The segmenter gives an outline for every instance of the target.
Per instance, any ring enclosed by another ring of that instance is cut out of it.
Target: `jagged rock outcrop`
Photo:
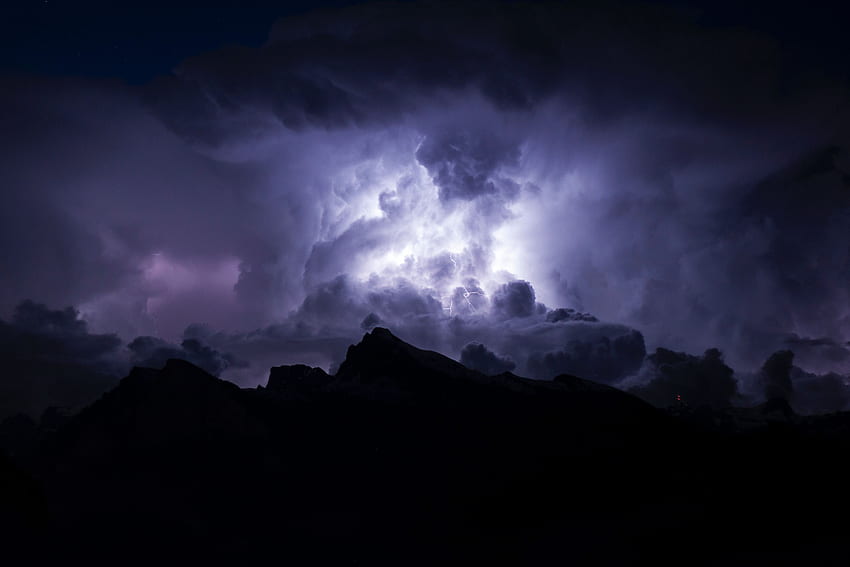
[[[322,368],[310,367],[302,364],[278,366],[271,368],[268,381],[265,389],[284,396],[297,397],[309,396],[320,391],[332,382],[332,378]]]

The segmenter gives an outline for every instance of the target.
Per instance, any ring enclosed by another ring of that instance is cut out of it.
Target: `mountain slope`
[[[31,468],[44,487],[50,522],[42,544],[30,551],[41,561],[84,557],[88,562],[169,561],[252,563],[433,565],[454,562],[498,564],[722,565],[779,549],[790,558],[799,542],[840,553],[845,525],[818,516],[819,502],[828,498],[838,506],[850,503],[842,489],[847,467],[836,457],[846,445],[846,435],[827,441],[788,427],[758,429],[743,435],[691,427],[620,391],[570,376],[543,383],[507,374],[491,377],[470,370],[444,356],[408,345],[384,329],[376,329],[350,348],[336,376],[302,365],[272,368],[267,387],[247,390],[215,378],[189,363],[173,360],[160,370],[137,368],[114,389],[50,436],[40,449]]]

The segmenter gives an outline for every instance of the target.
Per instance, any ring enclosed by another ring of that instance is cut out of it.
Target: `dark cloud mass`
[[[546,318],[546,322],[571,321],[599,322],[597,318],[590,314],[581,312],[570,308],[557,308],[547,313]]]
[[[761,369],[760,377],[764,388],[764,395],[766,399],[782,398],[790,402],[793,394],[793,386],[791,378],[791,372],[793,367],[794,353],[788,350],[782,350],[774,353],[766,360]]]
[[[715,408],[726,408],[738,401],[738,386],[732,369],[724,363],[722,353],[716,349],[709,349],[701,356],[695,356],[658,347],[655,352],[647,357],[644,372],[647,376],[647,382],[629,390],[656,406],[662,407],[686,404],[696,407],[705,405]]]
[[[533,288],[527,281],[512,281],[501,286],[494,292],[492,300],[492,307],[497,317],[506,319],[528,317],[534,314],[538,311]]]
[[[0,382],[0,419],[14,413],[27,413],[36,418],[49,405],[78,408],[93,401],[107,389],[117,383],[118,377],[128,369],[120,354],[121,341],[115,334],[92,334],[75,309],[52,310],[44,305],[27,300],[17,305],[10,322],[0,321],[0,358],[3,364]]]
[[[529,360],[529,370],[536,377],[544,379],[552,378],[560,374],[570,374],[609,384],[629,376],[637,372],[643,362],[646,352],[644,338],[639,331],[622,328],[622,334],[611,336],[605,335],[593,337],[594,331],[588,331],[588,338],[569,340],[563,349],[534,353]]]
[[[175,358],[186,360],[216,376],[229,367],[244,368],[249,364],[228,353],[221,353],[203,343],[197,338],[187,338],[182,341],[179,347],[156,337],[140,336],[131,341],[126,347],[131,351],[131,362],[136,366],[159,368],[164,367],[168,359]]]
[[[469,133],[465,132],[451,132],[441,140],[427,136],[416,152],[416,158],[429,172],[443,200],[460,199],[470,200],[482,195],[498,193],[505,185],[509,191],[516,188],[516,184],[508,179],[494,179],[493,175],[502,164],[515,165],[519,162],[519,147],[508,144],[498,136],[484,132]]]
[[[793,408],[800,414],[812,414],[827,413],[839,411],[847,411],[850,407],[850,380],[847,376],[843,376],[833,372],[820,375],[807,372],[796,366],[791,370],[791,375],[794,392],[792,399]]]
[[[488,375],[496,375],[505,372],[509,372],[515,369],[516,365],[510,358],[500,356],[486,348],[486,346],[478,343],[473,342],[464,346],[460,354],[460,362],[469,368],[473,369]]]
[[[172,72],[136,87],[104,79],[6,76],[0,85],[0,252],[0,316],[8,317],[23,298],[76,307],[81,314],[23,309],[4,328],[8,336],[63,337],[86,349],[117,332],[136,363],[160,364],[165,356],[181,356],[245,385],[264,381],[268,366],[299,362],[333,368],[364,330],[385,325],[403,339],[492,370],[498,367],[544,379],[565,372],[608,383],[640,384],[647,397],[661,400],[680,388],[719,406],[734,398],[735,379],[747,396],[761,397],[749,372],[779,349],[794,349],[803,373],[793,395],[823,397],[849,369],[850,185],[847,75],[840,69],[801,60],[790,45],[743,26],[706,23],[694,13],[666,5],[621,3],[411,3],[359,5],[270,21],[268,40],[258,47],[232,46],[187,56]]]

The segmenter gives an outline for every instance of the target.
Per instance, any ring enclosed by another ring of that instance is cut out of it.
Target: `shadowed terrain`
[[[136,367],[117,387],[75,416],[39,424],[6,420],[2,440],[12,458],[0,460],[4,531],[29,558],[131,563],[191,561],[352,565],[391,564],[528,564],[659,565],[846,564],[846,517],[829,511],[847,509],[845,452],[850,438],[850,415],[799,417],[779,398],[757,408],[718,411],[681,408],[661,411],[622,391],[565,374],[552,381],[533,381],[507,373],[488,377],[436,353],[415,348],[379,327],[352,346],[335,376],[304,365],[273,367],[266,387],[242,389],[182,360],[170,359],[161,370]]]

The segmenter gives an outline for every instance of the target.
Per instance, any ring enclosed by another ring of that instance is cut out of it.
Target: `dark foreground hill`
[[[1,520],[11,549],[36,562],[182,563],[372,565],[501,564],[538,565],[846,565],[848,516],[847,415],[801,420],[786,412],[781,402],[735,414],[672,416],[620,391],[567,375],[545,383],[506,374],[488,378],[436,353],[419,350],[377,328],[351,349],[336,375],[300,365],[273,368],[266,388],[244,390],[177,359],[160,370],[137,368],[112,391],[52,432],[30,433],[36,444],[17,448],[16,461],[0,460],[4,511]]]

